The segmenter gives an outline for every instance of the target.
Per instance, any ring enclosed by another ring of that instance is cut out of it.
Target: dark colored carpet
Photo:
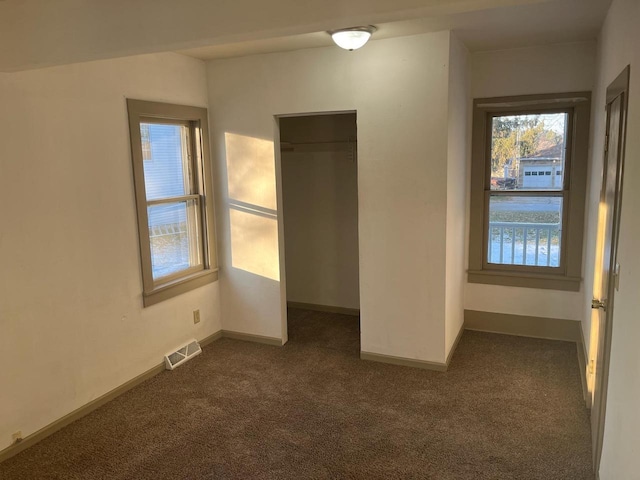
[[[358,360],[359,339],[357,318],[347,316],[290,310],[290,342],[281,348],[225,339],[212,343],[203,354],[172,372],[162,373],[15,457],[0,465],[0,479],[312,479],[545,479],[591,479],[589,416],[582,402],[575,344],[465,331],[448,373],[433,372]]]

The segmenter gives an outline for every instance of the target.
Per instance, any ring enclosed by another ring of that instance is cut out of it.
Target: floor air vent
[[[187,344],[179,348],[175,351],[165,355],[165,363],[166,369],[171,370],[175,369],[178,366],[202,352],[201,348],[199,344],[196,340],[192,340]]]

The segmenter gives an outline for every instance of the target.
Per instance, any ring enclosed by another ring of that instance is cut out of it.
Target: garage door
[[[523,188],[551,188],[553,184],[552,167],[537,167],[533,166],[531,167],[525,167],[523,178]]]

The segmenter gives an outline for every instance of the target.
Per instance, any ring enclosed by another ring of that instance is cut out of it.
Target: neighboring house
[[[560,188],[562,185],[562,165],[558,158],[525,158],[520,160],[520,173],[518,177],[518,187],[524,189],[533,188],[537,189],[552,188]]]
[[[499,189],[562,189],[564,159],[563,144],[559,143],[550,147],[539,150],[534,155],[529,157],[512,159],[504,169],[504,177],[492,177],[492,184]]]
[[[543,189],[547,188],[552,189],[562,188],[563,170],[564,160],[563,155],[562,142],[551,147],[537,151],[533,156],[519,159],[518,178],[517,180],[518,188],[527,189],[531,188],[538,189]]]

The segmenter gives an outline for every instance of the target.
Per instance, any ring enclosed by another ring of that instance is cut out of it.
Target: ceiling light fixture
[[[329,32],[334,42],[340,47],[346,50],[352,51],[360,48],[365,45],[372,35],[377,29],[373,26],[361,26],[331,31]]]

